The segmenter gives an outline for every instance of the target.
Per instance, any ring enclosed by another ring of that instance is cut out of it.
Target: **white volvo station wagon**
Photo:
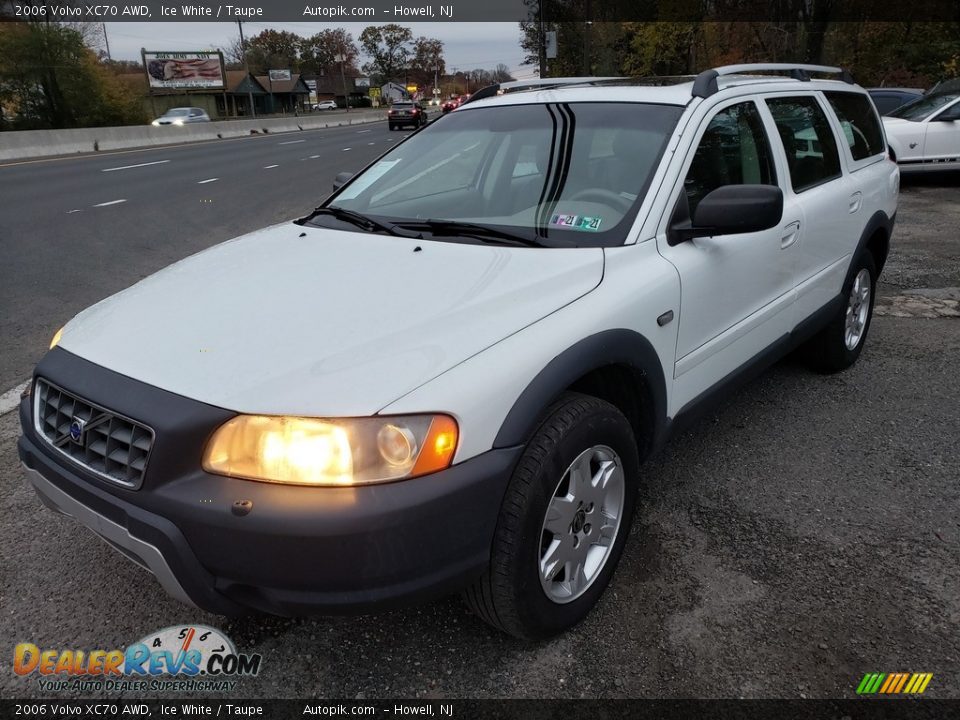
[[[516,637],[540,638],[561,632],[585,617],[607,586],[625,547],[646,457],[723,390],[801,344],[822,371],[839,371],[856,362],[868,335],[877,279],[887,257],[897,206],[899,176],[869,95],[839,68],[751,64],[707,70],[694,78],[548,80],[489,88],[381,156],[306,217],[245,235],[181,261],[81,313],[58,332],[21,405],[20,459],[42,502],[84,523],[154,575],[170,594],[206,610],[229,615],[252,610],[283,615],[370,610],[459,590],[479,617]]]

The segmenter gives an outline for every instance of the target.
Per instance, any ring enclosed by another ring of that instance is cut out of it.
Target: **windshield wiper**
[[[535,239],[516,233],[497,229],[489,226],[467,222],[448,220],[427,219],[419,221],[399,222],[400,227],[421,229],[425,230],[436,236],[458,236],[469,237],[486,242],[510,243],[533,247],[544,247],[543,243]]]
[[[304,223],[308,222],[318,215],[329,215],[339,220],[352,224],[369,232],[378,231],[401,237],[420,239],[423,235],[413,232],[406,232],[395,224],[379,221],[357,212],[336,206],[317,207],[306,217],[299,222]]]

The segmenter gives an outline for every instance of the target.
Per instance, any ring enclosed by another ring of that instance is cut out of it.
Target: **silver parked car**
[[[171,125],[181,125],[189,123],[206,122],[210,122],[211,119],[204,109],[195,107],[171,108],[160,117],[152,121],[152,126]]]

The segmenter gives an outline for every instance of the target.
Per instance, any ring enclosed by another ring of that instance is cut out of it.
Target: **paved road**
[[[579,628],[551,642],[528,646],[491,631],[453,599],[377,616],[285,620],[259,617],[228,621],[192,610],[167,598],[154,580],[79,526],[44,509],[21,481],[13,442],[18,432],[14,413],[0,417],[0,605],[0,697],[43,696],[33,679],[17,678],[10,669],[13,643],[30,640],[44,647],[107,648],[124,646],[160,627],[201,621],[225,629],[241,650],[264,654],[263,672],[232,695],[238,697],[852,697],[864,672],[933,672],[926,696],[960,698],[960,518],[956,361],[960,351],[960,324],[944,301],[930,318],[931,293],[942,298],[960,286],[959,181],[934,179],[905,185],[896,238],[881,290],[881,307],[860,362],[847,373],[820,377],[791,359],[778,365],[680,438],[644,468],[644,498],[620,567],[599,608]]]
[[[303,214],[328,196],[334,176],[340,171],[356,171],[408,134],[389,130],[385,122],[356,126],[82,157],[0,165],[0,246],[4,256],[0,268],[0,394],[26,378],[54,331],[80,310],[183,257],[243,233]]]

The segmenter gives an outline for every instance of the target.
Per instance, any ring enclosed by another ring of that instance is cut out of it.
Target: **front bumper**
[[[34,429],[30,401],[21,402],[20,415],[23,432],[17,447],[29,481],[45,504],[82,522],[140,565],[152,571],[169,594],[211,612],[234,615],[250,609],[283,615],[368,610],[409,602],[461,589],[485,569],[502,498],[520,448],[494,450],[434,475],[388,484],[350,488],[311,488],[254,482],[208,474],[199,469],[200,452],[212,430],[233,414],[177,396],[98,367],[59,348],[46,355],[36,373],[74,393],[155,428],[157,438],[142,488],[134,492],[104,480],[56,453]],[[247,514],[235,512],[237,502],[251,504]]]

